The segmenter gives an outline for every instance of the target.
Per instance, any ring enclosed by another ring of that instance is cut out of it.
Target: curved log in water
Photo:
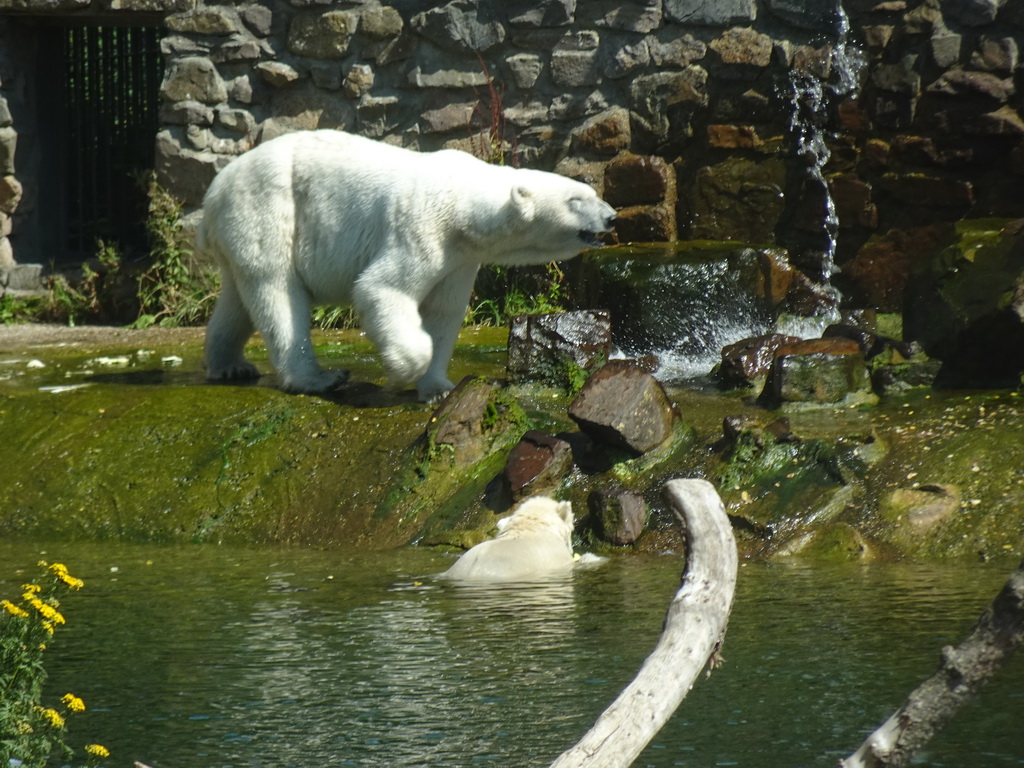
[[[737,570],[737,552],[731,526],[720,498],[710,482],[697,479],[670,480],[663,491],[684,526],[686,533],[686,562],[681,586],[669,607],[661,637],[635,678],[600,716],[594,726],[578,743],[555,760],[550,768],[624,768],[632,763],[676,709],[704,668],[714,664],[725,633],[735,590]]]
[[[839,763],[840,768],[899,768],[909,764],[914,754],[924,746],[994,674],[1024,641],[1024,562],[1022,562],[961,644],[955,648],[949,646],[943,647],[939,669],[910,694],[904,704],[863,743],[857,752]]]

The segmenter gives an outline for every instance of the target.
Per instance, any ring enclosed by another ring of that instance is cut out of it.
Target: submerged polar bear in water
[[[313,304],[353,304],[364,330],[376,346],[392,387],[415,383],[420,399],[435,402],[453,388],[446,372],[480,264],[526,265],[571,258],[587,248],[601,246],[600,237],[612,229],[616,212],[587,185],[552,173],[490,165],[456,149],[421,154],[336,130],[289,133],[259,146],[232,162],[215,178],[206,195],[196,243],[220,265],[223,287],[206,332],[206,365],[210,380],[232,380],[259,377],[257,369],[244,357],[243,346],[257,328],[262,334],[283,389],[296,392],[325,392],[344,380],[346,372],[324,372],[316,361],[310,339],[310,311]]]
[[[575,564],[571,540],[574,523],[571,504],[539,496],[526,499],[508,516],[498,521],[499,534],[495,538],[473,547],[462,555],[441,577],[461,581],[488,582],[527,582],[569,572]]]

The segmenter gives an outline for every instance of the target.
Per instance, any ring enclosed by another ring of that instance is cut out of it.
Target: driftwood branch
[[[899,768],[908,764],[915,753],[929,741],[994,674],[1021,644],[1024,639],[1024,561],[984,613],[966,639],[956,648],[949,646],[943,648],[939,670],[911,693],[901,708],[867,739],[853,755],[840,762],[840,768]]]
[[[735,589],[737,570],[737,550],[731,527],[720,498],[712,485],[704,480],[687,479],[669,481],[665,487],[666,498],[683,522],[686,532],[686,563],[681,586],[669,608],[659,642],[634,679],[602,714],[588,733],[574,746],[556,759],[551,768],[624,768],[632,763],[669,718],[689,691],[702,670],[717,659],[717,652],[724,638]]]

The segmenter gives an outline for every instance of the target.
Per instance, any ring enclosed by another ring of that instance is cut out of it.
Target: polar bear
[[[299,131],[276,138],[240,156],[215,177],[205,197],[203,218],[197,230],[197,247],[212,256],[222,271],[222,288],[206,334],[206,366],[209,380],[232,380],[259,377],[258,369],[244,358],[243,347],[256,328],[262,333],[282,389],[294,392],[325,392],[343,381],[348,373],[323,371],[316,361],[310,339],[310,309],[313,304],[353,304],[365,332],[375,344],[392,387],[415,383],[420,400],[435,402],[453,388],[446,372],[480,264],[525,265],[567,259],[601,243],[601,236],[612,230],[616,212],[587,185],[552,173],[490,165],[462,151],[415,152],[337,130]]]
[[[524,582],[547,578],[572,571],[575,563],[571,540],[574,522],[571,503],[557,501],[545,496],[535,496],[522,501],[510,515],[498,521],[499,534],[495,538],[470,548],[444,573],[440,574],[440,578],[474,582]]]

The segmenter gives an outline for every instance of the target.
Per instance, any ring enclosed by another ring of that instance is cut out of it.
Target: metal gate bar
[[[162,68],[158,29],[146,27],[122,27],[79,26],[67,28],[65,45],[67,110],[66,185],[67,256],[81,261],[96,254],[98,241],[115,244],[125,253],[138,252],[145,248],[146,196],[138,175],[154,166],[154,140],[158,129],[158,92]]]

